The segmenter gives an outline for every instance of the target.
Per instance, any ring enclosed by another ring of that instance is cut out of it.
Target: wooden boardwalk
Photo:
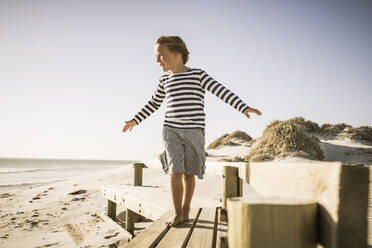
[[[280,163],[275,162],[238,164],[231,166],[224,166],[222,170],[218,170],[217,174],[221,173],[223,178],[222,203],[217,207],[197,206],[202,208],[193,208],[190,214],[190,221],[171,228],[164,223],[173,217],[170,195],[155,188],[135,187],[142,185],[142,171],[137,168],[145,168],[143,164],[135,164],[135,174],[134,187],[102,187],[103,196],[108,200],[108,215],[115,221],[116,215],[116,204],[123,205],[127,208],[126,229],[133,234],[134,225],[139,215],[149,218],[155,221],[144,231],[139,234],[124,247],[227,247],[227,241],[231,247],[237,248],[250,247],[316,247],[320,245],[326,248],[339,247],[371,247],[372,227],[372,188],[371,184],[372,172],[369,166],[345,164],[341,162],[327,162],[311,161],[298,163],[285,161]],[[267,217],[266,223],[260,228],[263,217]],[[248,185],[250,186],[249,191],[242,190]],[[273,227],[272,223],[276,224],[277,228],[266,228]],[[298,231],[289,231],[293,229]],[[265,237],[260,239],[256,237]]]
[[[164,223],[170,220],[174,214],[173,210],[170,210],[165,213],[158,219],[154,222],[144,231],[140,233],[124,247],[127,248],[139,247],[144,248],[166,248],[170,247],[175,248],[197,248],[201,247],[210,248],[220,247],[220,237],[226,235],[227,231],[227,223],[219,221],[220,208],[193,208],[190,212],[190,220],[175,227],[169,227]]]

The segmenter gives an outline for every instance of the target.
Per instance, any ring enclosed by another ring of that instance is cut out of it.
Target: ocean
[[[34,158],[30,159],[22,158],[0,158],[0,186],[5,186],[26,184],[41,183],[45,182],[56,181],[73,177],[86,175],[97,172],[130,165],[138,161],[126,160],[88,160],[66,159],[50,159]]]

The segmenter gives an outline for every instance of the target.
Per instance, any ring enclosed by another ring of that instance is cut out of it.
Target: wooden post
[[[226,202],[227,198],[240,196],[239,195],[240,187],[240,181],[238,176],[239,172],[239,170],[237,167],[225,166],[223,168],[223,193],[222,208],[220,217],[220,221],[227,221],[226,206]]]
[[[220,238],[219,247],[217,248],[228,248],[228,245],[227,236],[221,236]]]
[[[108,204],[107,209],[108,207],[107,215],[112,219],[115,221],[116,219],[116,203],[111,201],[112,200],[108,200]]]
[[[126,212],[126,230],[133,235],[134,233],[134,225],[136,218],[137,214],[129,209],[127,207]]]
[[[126,211],[126,230],[132,234],[133,236],[134,232],[134,223],[139,221],[143,217],[134,212],[127,208]],[[142,180],[143,168],[147,168],[147,166],[145,164],[141,163],[135,163],[133,164],[134,172],[134,181],[133,185],[136,186],[142,186]]]
[[[143,168],[147,168],[146,167],[143,163],[135,163],[133,164],[134,172],[134,184],[132,185],[137,186],[142,186],[142,180]]]
[[[242,180],[239,176],[238,178],[238,195],[236,196],[242,197],[243,195],[243,178]]]
[[[295,199],[270,197],[252,198],[247,199],[237,198],[231,198],[227,200],[228,224],[228,246],[236,248],[252,248],[256,247],[275,248],[316,248],[316,216],[317,206],[315,201]]]

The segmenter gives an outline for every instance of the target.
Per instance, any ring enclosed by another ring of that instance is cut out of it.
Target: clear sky
[[[249,105],[262,110],[263,116],[249,119],[210,93],[206,92],[206,143],[208,144],[221,135],[236,130],[243,130],[253,137],[259,137],[266,126],[275,119],[285,120],[297,116],[302,116],[320,124],[345,122],[354,126],[372,125],[371,107],[372,103],[372,1],[260,1],[140,1],[82,1],[76,0],[52,1],[26,1],[0,0],[0,157],[33,157],[111,159],[142,159],[153,158],[163,150],[161,136],[166,104],[130,132],[121,133],[124,121],[129,120],[151,99],[163,70],[156,63],[152,45],[160,35],[179,35],[184,39],[190,52],[190,59],[187,66],[206,70],[208,74],[234,92]]]

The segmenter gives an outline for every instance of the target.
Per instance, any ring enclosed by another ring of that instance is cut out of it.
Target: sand
[[[6,248],[21,247],[122,247],[128,240],[128,233],[117,224],[104,217],[107,201],[101,196],[100,186],[121,185],[131,185],[133,181],[133,166],[128,166],[97,173],[89,176],[77,177],[62,181],[40,184],[0,187],[0,247]],[[205,206],[217,206],[221,204],[222,190],[222,179],[221,175],[216,174],[225,163],[217,163],[217,159],[245,155],[249,152],[250,147],[242,145],[221,148],[207,151],[210,156],[206,158],[208,163],[205,179],[196,181],[196,187],[192,207]],[[325,156],[325,161],[340,161],[372,165],[372,147],[352,140],[330,140],[320,139]],[[160,163],[155,160],[143,161],[151,165],[150,168],[144,170],[143,185],[154,186],[163,192],[169,192],[168,206],[172,206],[169,189],[169,177],[162,172]],[[152,222],[147,221],[136,225],[136,232],[141,231]],[[124,209],[119,208],[117,212],[120,217],[124,215]],[[293,158],[285,158],[295,160],[300,163],[303,159]],[[245,184],[244,193],[249,192],[249,188]]]
[[[0,247],[8,248],[16,247],[121,247],[128,241],[128,235],[126,231],[103,215],[106,210],[107,200],[102,197],[100,190],[100,186],[121,185],[133,185],[133,170],[132,166],[122,168],[114,169],[88,176],[78,177],[63,181],[40,184],[0,187]],[[222,177],[218,175],[206,175],[205,179],[196,181],[197,185],[193,201],[192,207],[203,206],[220,206],[222,191]],[[171,208],[171,196],[169,190],[169,176],[165,175],[163,171],[159,169],[148,168],[144,170],[143,179],[143,184],[149,186],[155,186],[163,192],[169,192],[169,199],[167,203]],[[142,230],[152,222],[146,222],[136,225],[136,232]],[[120,207],[117,214],[124,215],[124,208]],[[154,167],[159,166],[155,163]]]

